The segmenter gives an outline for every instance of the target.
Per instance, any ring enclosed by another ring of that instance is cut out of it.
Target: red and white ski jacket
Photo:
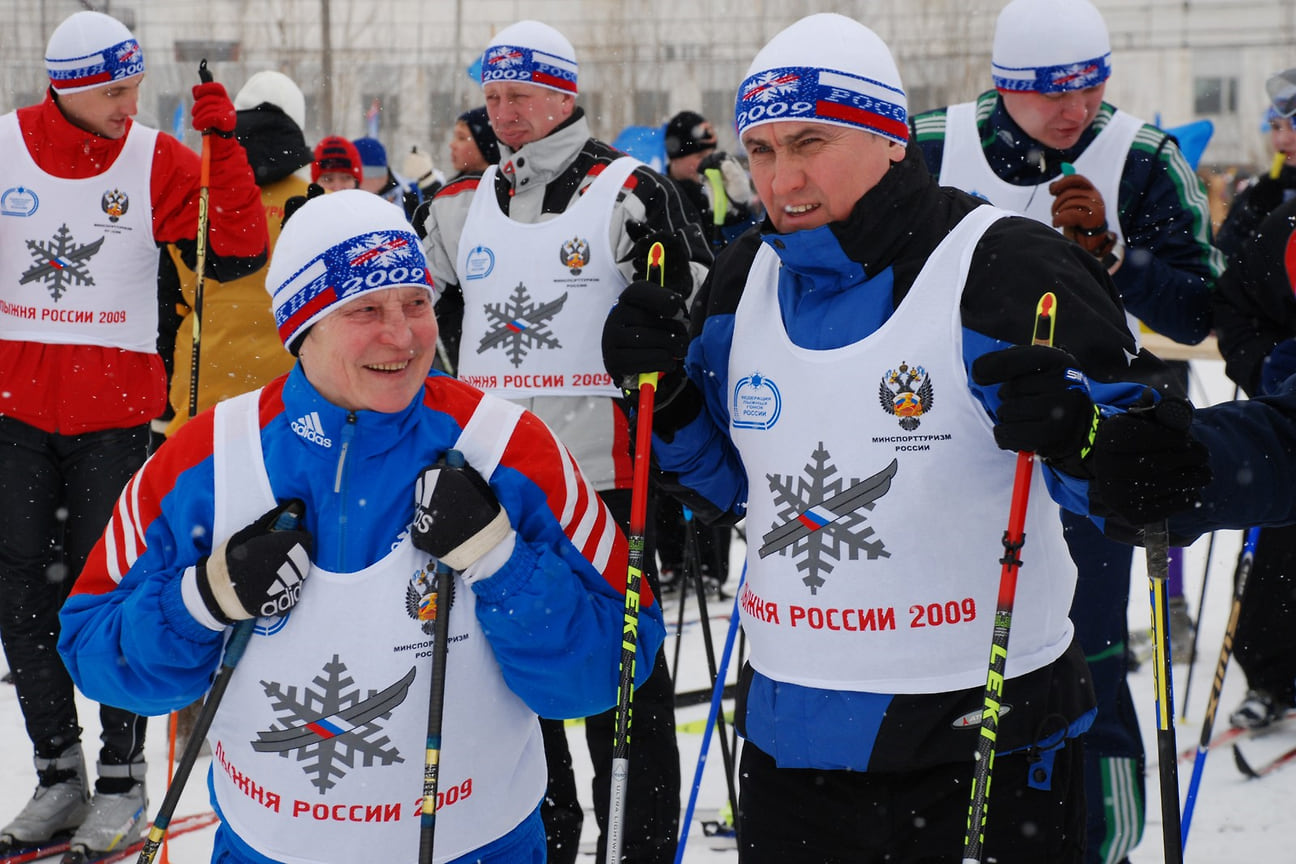
[[[144,424],[163,413],[168,399],[164,364],[160,355],[105,346],[0,340],[0,413],[48,432],[70,435]],[[263,264],[268,234],[259,192],[242,146],[235,140],[212,135],[209,196],[208,273],[215,278],[235,278]],[[106,139],[71,124],[48,93],[44,102],[16,111],[24,145],[39,168],[55,178],[84,179],[104,173],[121,153],[135,123],[121,139]],[[197,229],[201,158],[171,135],[158,134],[149,177],[153,237],[158,244],[174,242],[193,247]],[[156,294],[156,280],[138,288]],[[1,220],[0,230],[12,230]]]

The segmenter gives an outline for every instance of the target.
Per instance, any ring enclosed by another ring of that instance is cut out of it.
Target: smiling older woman
[[[77,684],[90,694],[152,714],[187,704],[206,690],[231,623],[263,616],[212,725],[214,802],[223,817],[213,860],[246,862],[416,860],[420,809],[434,629],[449,627],[436,861],[543,861],[545,838],[539,810],[547,776],[537,717],[578,717],[607,709],[615,700],[628,546],[611,516],[550,430],[525,410],[430,370],[436,342],[433,289],[422,250],[400,208],[364,191],[348,190],[310,200],[294,213],[281,234],[266,280],[281,338],[299,360],[292,372],[261,389],[224,402],[184,426],[132,480],[63,613],[61,650]],[[641,605],[639,668],[645,677],[664,635],[659,609],[648,595]],[[450,609],[436,609],[428,576],[437,556],[462,571]],[[268,527],[292,500],[304,503],[305,516],[298,530],[271,532]],[[443,456],[453,448],[469,463],[447,484]],[[282,729],[301,731],[285,743]]]

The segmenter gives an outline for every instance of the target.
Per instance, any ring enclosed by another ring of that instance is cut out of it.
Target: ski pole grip
[[[222,666],[231,669],[237,666],[250,641],[255,629],[256,619],[252,618],[240,621],[234,626],[232,634],[227,643],[222,660]],[[270,531],[283,531],[297,529],[304,514],[304,505],[299,500],[293,499],[279,515],[271,527]]]
[[[212,74],[209,69],[207,64],[207,60],[205,58],[200,61],[198,73],[200,78],[201,83],[210,83],[214,80]]]

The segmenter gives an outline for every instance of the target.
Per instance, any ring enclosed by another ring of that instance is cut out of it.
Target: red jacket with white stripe
[[[162,358],[156,353],[144,353],[99,346],[0,340],[0,387],[4,392],[0,413],[46,431],[69,435],[146,424],[163,413],[167,400],[167,380]],[[243,149],[236,140],[211,135],[211,148],[207,274],[218,279],[233,279],[259,268],[264,261],[268,235],[260,195]],[[43,103],[16,111],[26,148],[42,171],[59,178],[82,179],[104,173],[121,152],[130,131],[121,139],[106,139],[71,124],[48,93]],[[153,235],[159,245],[176,241],[192,260],[197,227],[201,158],[173,136],[159,133],[153,157],[150,179]],[[156,284],[146,287],[156,293]]]

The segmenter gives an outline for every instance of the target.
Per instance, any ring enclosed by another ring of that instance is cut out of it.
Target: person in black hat
[[[475,175],[483,173],[489,165],[498,164],[500,157],[498,143],[490,124],[486,108],[482,106],[463,112],[457,119],[450,145],[452,166],[457,176],[469,174]]]
[[[698,212],[704,231],[711,240],[716,252],[763,218],[750,179],[742,163],[732,156],[717,149],[717,138],[713,127],[701,114],[686,110],[678,113],[666,124],[665,145],[668,162],[667,175]]]

